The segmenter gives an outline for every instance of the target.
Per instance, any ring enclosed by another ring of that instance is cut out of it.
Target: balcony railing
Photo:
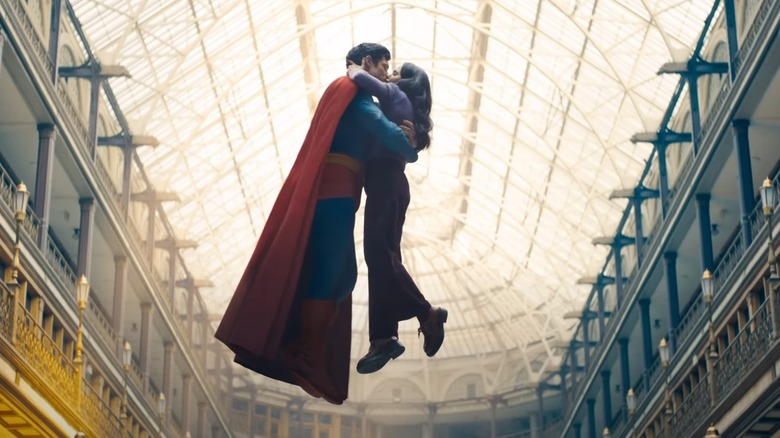
[[[734,337],[728,347],[720,352],[720,357],[714,362],[713,369],[702,377],[699,383],[675,412],[671,420],[672,436],[689,436],[704,425],[716,406],[715,401],[727,399],[729,395],[740,388],[740,384],[751,375],[753,370],[770,351],[776,343],[777,334],[773,332],[771,318],[777,318],[772,313],[770,300],[777,300],[775,292],[771,292],[772,297],[765,301]],[[715,381],[714,389],[710,387],[711,381]]]
[[[669,195],[663,206],[665,211],[670,212],[679,209],[684,200],[680,198],[681,188],[692,187],[695,170],[701,167],[702,157],[717,144],[713,139],[715,127],[725,123],[726,111],[734,100],[731,81],[724,81],[720,93],[711,106],[701,132],[701,151],[694,156],[692,147],[677,175],[674,186],[669,191]],[[762,3],[761,9],[751,25],[748,37],[744,40],[739,52],[740,64],[757,51],[758,35],[766,31],[768,19],[773,16],[780,0],[768,0]],[[746,249],[739,235],[725,253],[719,264],[718,283],[723,284],[742,259]],[[642,260],[646,260],[648,256],[656,252],[663,243],[658,235],[665,229],[671,226],[671,217],[668,213],[665,218],[661,214],[653,224],[642,251]],[[632,275],[628,280],[624,289],[626,299],[636,295],[640,286],[639,281],[641,275],[646,272],[652,264],[645,263],[640,270],[631,270]],[[601,339],[611,339],[616,331],[620,329],[621,314],[625,312],[625,306],[615,308],[606,329],[607,335]],[[756,209],[749,218],[753,236],[757,235],[762,226]],[[691,314],[684,330],[689,330],[697,325],[702,315]],[[600,344],[590,355],[597,360],[611,346]],[[646,377],[640,381],[652,388],[654,370],[645,370]],[[587,385],[578,385],[574,400],[582,396],[583,392],[588,390]],[[674,107],[682,95],[674,96],[670,104],[670,108]],[[701,313],[701,306],[692,306],[691,311]],[[583,378],[587,381],[587,375],[598,371],[589,370]],[[688,337],[687,332],[680,331],[681,337]],[[709,31],[709,23],[705,27],[705,32]],[[593,368],[599,367],[597,362]],[[778,177],[774,178],[776,185]],[[571,407],[579,409],[578,405]]]
[[[122,431],[122,425],[117,415],[113,412],[100,395],[95,392],[89,383],[82,378],[82,392],[79,405],[80,411],[84,421],[91,426],[94,431],[101,437],[107,437],[120,436]]]

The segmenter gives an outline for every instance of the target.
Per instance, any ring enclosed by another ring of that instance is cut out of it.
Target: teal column
[[[54,126],[50,124],[38,124],[38,154],[35,186],[34,209],[35,214],[40,221],[40,225],[38,231],[37,244],[42,253],[46,254],[48,249],[48,232],[50,217],[51,191],[54,158],[55,136]]]
[[[734,81],[738,72],[739,61],[737,58],[739,49],[738,45],[738,41],[735,6],[734,0],[724,0],[725,17],[729,55],[729,68],[730,78],[732,82]]]
[[[740,212],[741,230],[743,242],[743,248],[748,248],[752,242],[753,237],[750,222],[750,215],[753,211],[755,207],[755,192],[753,186],[753,179],[748,132],[750,121],[741,119],[732,121],[732,127],[734,147],[737,159],[738,181],[740,208]]]
[[[677,254],[674,252],[667,252],[663,254],[665,275],[667,288],[668,304],[668,334],[670,351],[672,355],[677,351],[677,347],[676,330],[679,325],[680,319],[679,302],[678,283],[676,267]]]
[[[49,40],[48,49],[50,62],[52,67],[51,76],[52,84],[56,84],[58,77],[58,61],[59,45],[62,5],[62,0],[52,0],[51,8],[50,23]]]
[[[595,408],[595,399],[586,399],[587,413],[587,422],[589,438],[599,438],[596,431]]]
[[[81,198],[79,202],[81,215],[79,233],[78,257],[77,268],[77,276],[83,275],[89,280],[90,276],[92,256],[94,220],[95,206],[94,199],[90,198]]]

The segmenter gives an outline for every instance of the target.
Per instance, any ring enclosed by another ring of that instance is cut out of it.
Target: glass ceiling
[[[697,0],[477,0],[351,1],[321,0],[197,0],[164,2],[140,0],[70,0],[94,48],[103,61],[127,66],[133,78],[110,81],[134,132],[155,135],[163,144],[138,151],[156,189],[177,192],[182,202],[165,204],[165,209],[180,238],[198,240],[199,248],[182,251],[190,271],[212,280],[217,287],[201,290],[213,313],[221,314],[241,275],[284,178],[304,136],[319,95],[331,80],[345,73],[344,56],[353,45],[369,40],[390,47],[396,64],[409,60],[425,68],[431,76],[434,102],[432,147],[407,169],[413,194],[403,240],[403,259],[429,301],[450,308],[447,339],[439,356],[453,358],[501,352],[514,353],[514,370],[538,371],[557,361],[556,340],[569,340],[575,320],[563,320],[565,312],[581,309],[589,288],[574,284],[577,278],[599,272],[607,251],[590,243],[594,237],[613,234],[625,204],[607,199],[614,188],[634,187],[651,147],[628,142],[634,132],[656,129],[678,78],[655,75],[661,63],[687,56],[712,2]],[[362,210],[356,227],[360,277],[354,294],[353,357],[367,352],[367,280],[362,255]],[[402,325],[402,339],[411,338],[418,327],[412,322]],[[421,348],[408,348],[404,358],[421,358]]]

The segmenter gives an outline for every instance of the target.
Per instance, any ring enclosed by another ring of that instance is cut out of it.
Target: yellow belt
[[[350,156],[344,154],[336,153],[329,153],[326,158],[326,162],[335,164],[343,166],[348,168],[354,172],[359,174],[362,170],[362,163],[354,158]]]

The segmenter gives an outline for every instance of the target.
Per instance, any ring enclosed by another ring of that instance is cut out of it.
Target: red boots
[[[309,394],[315,397],[321,397],[333,404],[340,405],[347,396],[339,394],[328,371],[327,344],[330,331],[336,316],[337,308],[335,302],[324,300],[303,300],[301,306],[301,337],[286,347],[283,352],[283,356],[297,383]]]

